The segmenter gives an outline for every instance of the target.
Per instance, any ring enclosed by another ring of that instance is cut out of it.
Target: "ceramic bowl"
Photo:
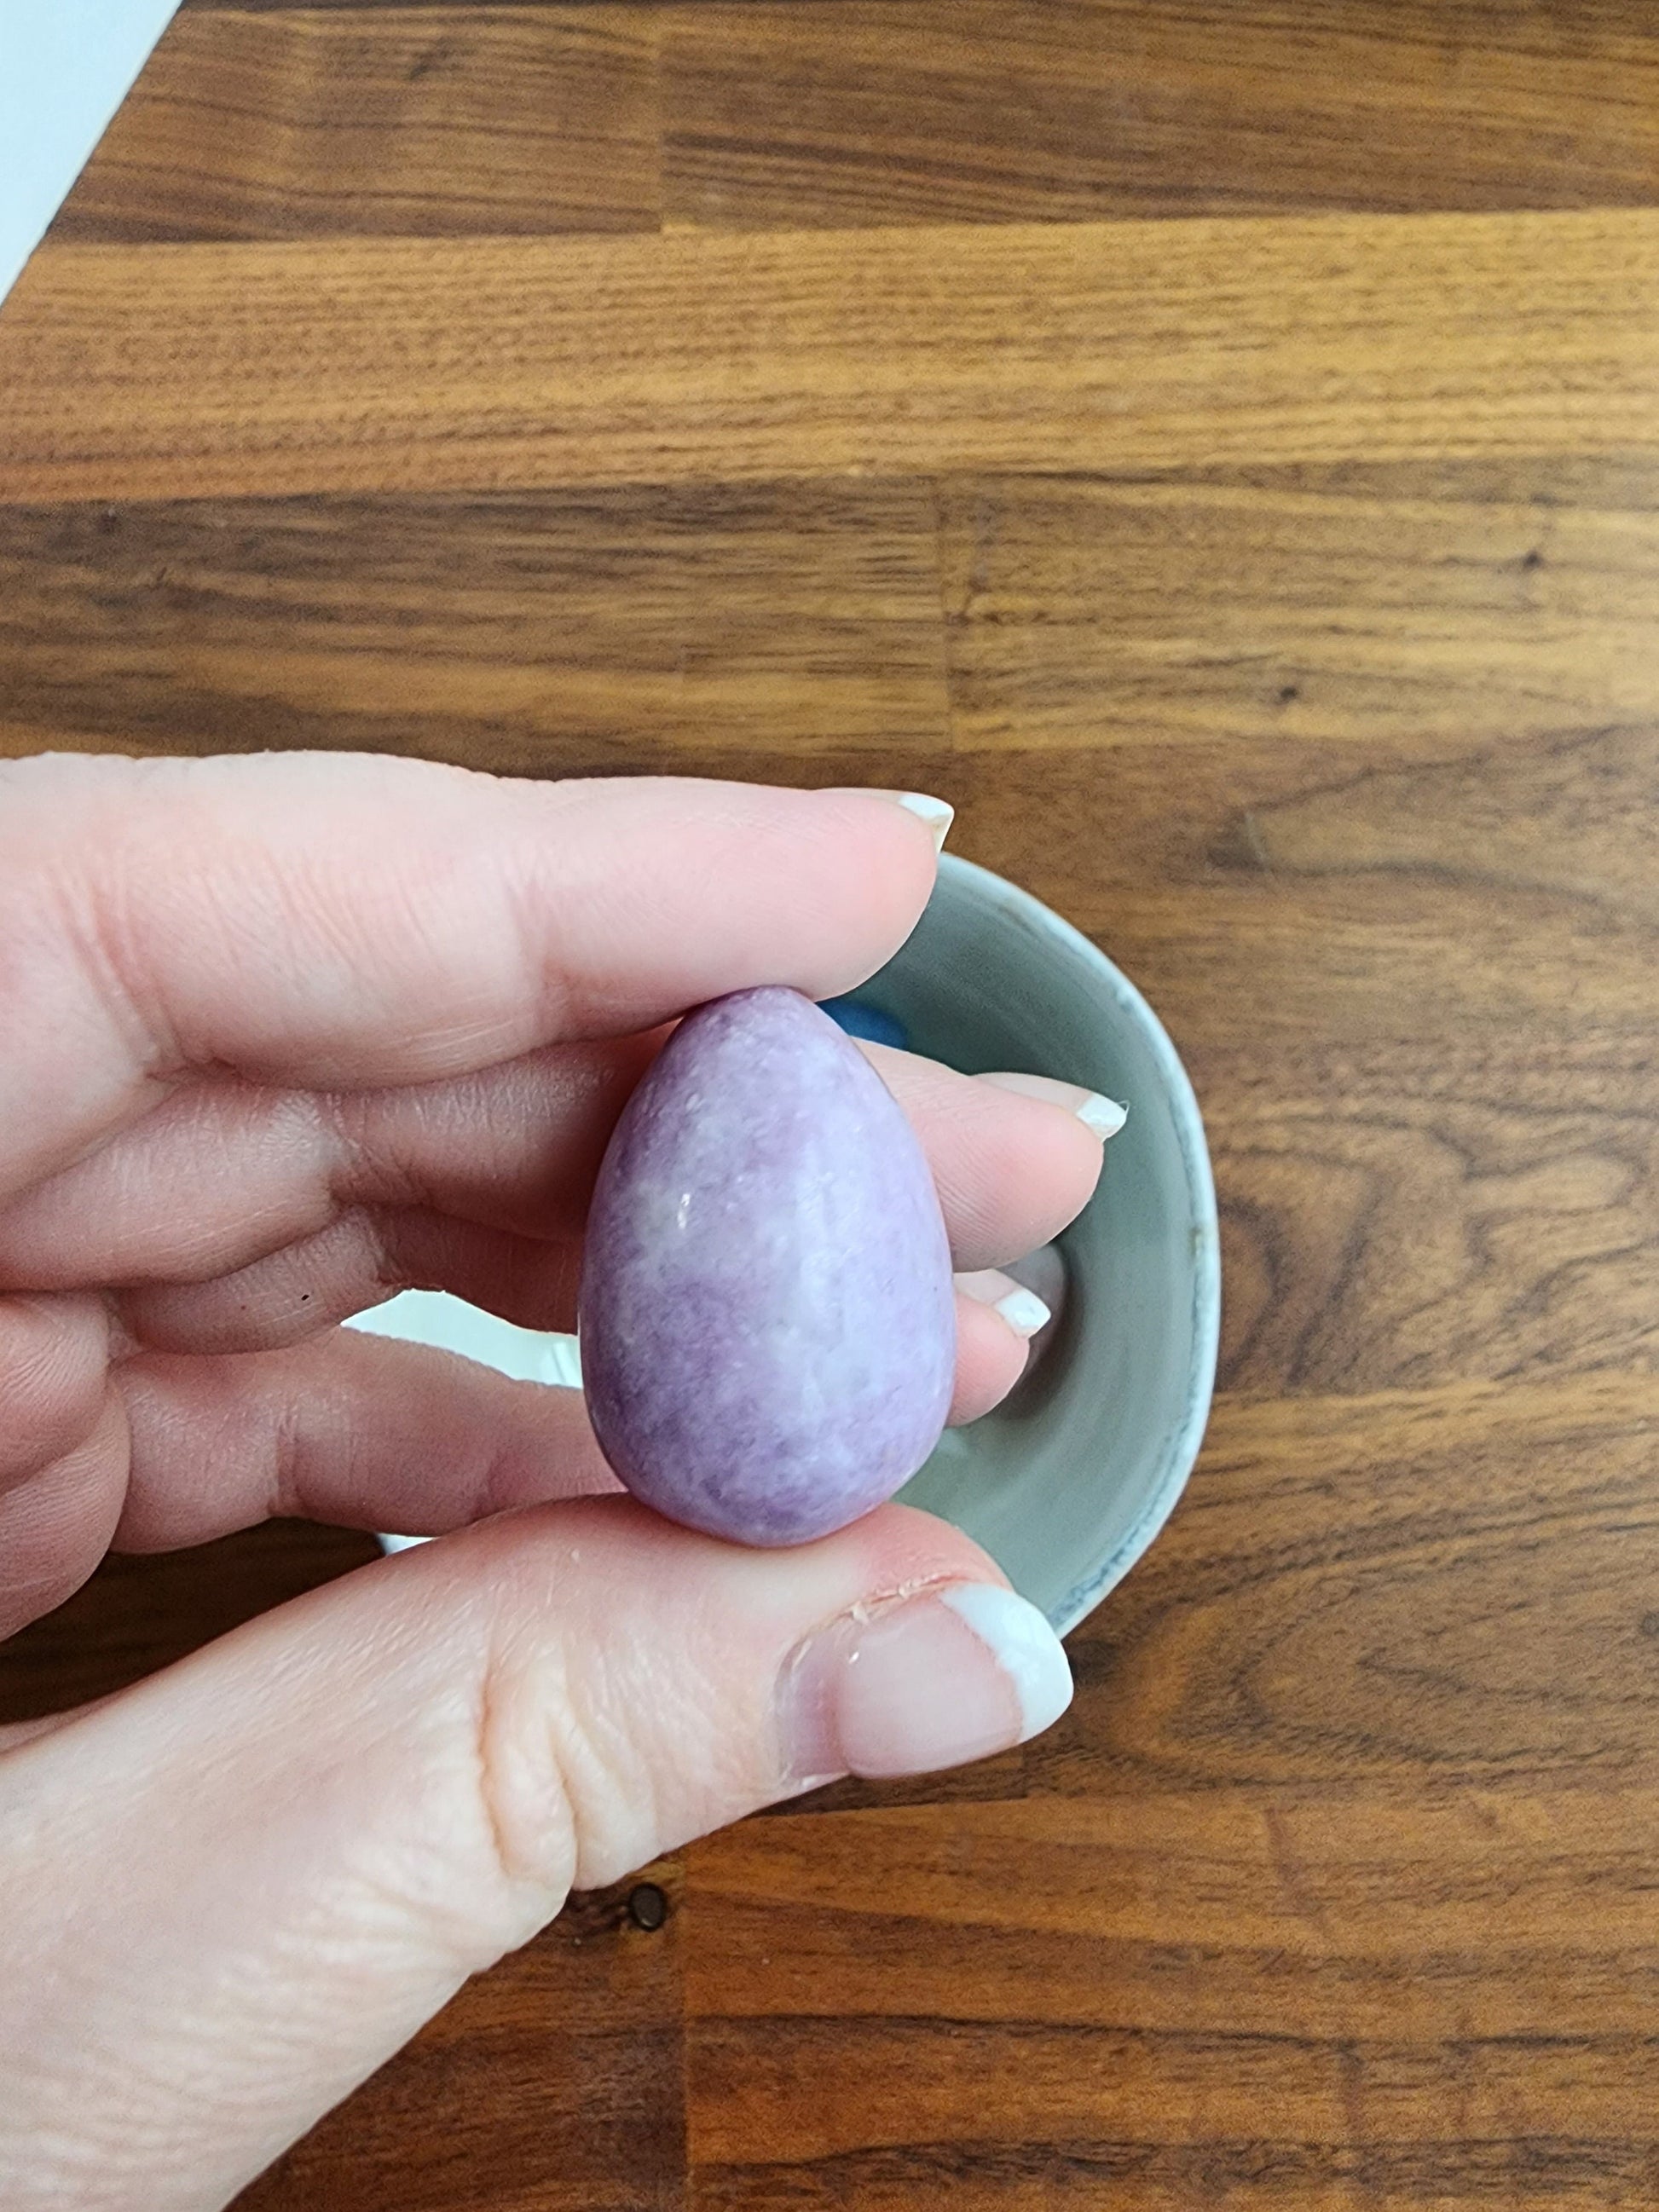
[[[1169,1517],[1196,1457],[1209,1407],[1219,1333],[1218,1230],[1211,1171],[1197,1101],[1169,1037],[1138,990],[1088,939],[1030,896],[994,874],[947,854],[926,915],[897,957],[856,995],[902,1024],[914,1048],[969,1073],[1000,1068],[1053,1073],[1099,1090],[1128,1107],[1128,1123],[1110,1143],[1097,1195],[1060,1242],[1068,1272],[1066,1300],[1031,1370],[1004,1406],[945,1439],[901,1496],[960,1525],[1063,1632],[1076,1625],[1131,1568]],[[441,1294],[410,1293],[362,1317],[358,1325],[452,1347],[529,1379],[573,1383],[578,1376],[573,1341],[514,1329]]]
[[[1089,1085],[1127,1106],[1127,1125],[1107,1145],[1105,1170],[1093,1200],[1061,1240],[1069,1283],[1060,1319],[1030,1375],[1001,1407],[946,1437],[902,1497],[957,1523],[976,1540],[1062,1633],[1076,1625],[1132,1567],[1170,1516],[1198,1453],[1212,1390],[1220,1320],[1219,1246],[1213,1184],[1197,1100],[1169,1037],[1142,995],[1092,943],[1028,893],[991,872],[947,854],[924,919],[896,957],[859,994],[904,1024],[912,1048],[970,1073],[1000,1068],[1048,1073]]]

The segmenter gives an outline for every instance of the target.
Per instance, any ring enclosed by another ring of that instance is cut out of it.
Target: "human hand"
[[[604,1883],[696,1834],[832,1775],[917,1772],[1007,1747],[1056,1717],[1070,1686],[1058,1643],[965,1536],[896,1505],[797,1551],[751,1553],[668,1525],[617,1492],[574,1394],[513,1382],[451,1356],[336,1326],[404,1285],[447,1288],[530,1327],[572,1326],[583,1210],[611,1124],[674,1015],[726,990],[776,981],[822,998],[856,985],[908,933],[933,880],[929,830],[889,796],[672,781],[514,784],[408,762],[285,756],[197,763],[53,759],[0,769],[0,1635],[53,1607],[112,1548],[143,1552],[197,1543],[276,1514],[446,1536],[271,1612],[167,1671],[81,1712],[0,1734],[0,2200],[8,2209],[219,2207],[478,1971],[541,1927],[572,1887]],[[989,1269],[1050,1238],[1088,1198],[1101,1152],[1068,1087],[975,1079],[872,1048],[930,1155],[959,1267]],[[985,1410],[1017,1378],[1025,1349],[977,1276],[960,1299],[957,1419]]]

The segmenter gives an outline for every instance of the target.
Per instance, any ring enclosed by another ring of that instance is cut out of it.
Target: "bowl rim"
[[[1181,1419],[1169,1437],[1151,1493],[1124,1537],[1071,1586],[1049,1617],[1058,1633],[1066,1634],[1091,1612],[1140,1559],[1171,1516],[1199,1455],[1212,1404],[1219,1350],[1221,1310],[1219,1221],[1213,1174],[1200,1109],[1192,1082],[1168,1032],[1143,994],[1092,939],[1024,888],[974,862],[949,854],[940,856],[939,874],[985,902],[1014,910],[1039,931],[1058,940],[1073,957],[1096,974],[1121,1014],[1139,1032],[1152,1056],[1170,1101],[1186,1185],[1193,1268],[1190,1347]]]

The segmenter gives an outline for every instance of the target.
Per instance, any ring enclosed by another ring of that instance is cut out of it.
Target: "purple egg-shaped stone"
[[[817,1006],[791,989],[762,987],[704,1005],[681,1023],[624,1109],[601,1166],[587,1225],[579,1318],[584,1381],[592,1425],[609,1462],[634,1494],[672,1518],[717,1535],[758,1546],[799,1543],[845,1525],[891,1495],[923,1463],[939,1437],[951,1398],[955,1351],[954,1296],[946,1233],[929,1169],[906,1117],[864,1054]]]

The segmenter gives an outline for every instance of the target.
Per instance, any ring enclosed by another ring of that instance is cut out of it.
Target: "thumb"
[[[1071,1695],[1065,1655],[1047,1625],[957,1531],[898,1506],[795,1552],[746,1552],[680,1529],[611,1497],[513,1513],[364,1570],[261,1619],[183,1663],[15,1748],[0,1764],[0,2169],[7,2211],[143,2205],[152,2212],[219,2206],[390,2054],[470,1975],[532,1935],[574,1887],[603,1884],[695,1835],[837,1773],[890,1775],[957,1763],[1014,1744],[1055,1718]]]

